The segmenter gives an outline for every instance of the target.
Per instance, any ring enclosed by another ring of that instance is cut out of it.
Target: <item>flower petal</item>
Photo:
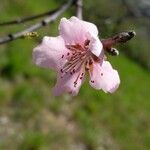
[[[92,73],[90,74],[90,78],[91,78],[89,82],[92,87],[96,89],[101,89],[105,92],[107,93],[108,92],[113,93],[118,87],[120,83],[120,79],[117,71],[113,69],[111,65],[108,61],[104,61],[100,67],[100,64],[96,63],[94,64]]]
[[[68,73],[66,74],[61,78],[61,73],[58,74],[58,77],[57,82],[54,88],[53,87],[53,92],[55,96],[61,95],[63,93],[68,93],[72,95],[72,96],[76,96],[78,93],[82,83],[83,83],[84,79],[84,77],[82,73],[78,72],[77,72],[73,74]],[[76,85],[75,83],[76,81]]]
[[[85,29],[85,33],[86,32],[88,31],[91,35],[93,35],[97,36],[98,34],[98,30],[95,24],[85,21],[81,20],[78,18],[74,16],[70,18],[70,21],[74,23],[79,24]]]
[[[33,61],[36,65],[47,68],[55,69],[57,70],[61,68],[66,62],[65,56],[66,56],[69,50],[67,49],[66,49],[64,41],[61,36],[55,37],[49,37],[45,36],[43,39],[42,43],[33,50]]]
[[[90,43],[89,48],[93,54],[97,56],[97,57],[101,57],[100,56],[102,52],[103,46],[101,42],[98,37],[94,37],[96,38],[91,38],[91,39]]]
[[[67,45],[68,44],[83,44],[85,40],[87,40],[89,37],[89,35],[92,36],[96,37],[98,34],[98,32],[97,28],[94,24],[81,20],[76,17],[71,17],[70,19],[62,18],[60,22],[59,28],[60,32],[60,34],[64,39]]]

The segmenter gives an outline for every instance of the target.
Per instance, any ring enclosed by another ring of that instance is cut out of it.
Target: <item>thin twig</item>
[[[136,34],[135,31],[129,31],[127,32],[122,32],[118,34],[117,34],[111,38],[105,39],[103,39],[101,40],[103,45],[104,49],[112,47],[112,46],[117,44],[120,43],[124,43],[128,41],[133,38]]]
[[[51,10],[40,14],[26,17],[17,19],[15,20],[5,22],[1,22],[0,25],[0,26],[4,26],[18,24],[23,23],[28,21],[32,21],[32,20],[47,16],[48,16],[56,12],[57,11],[59,10],[57,9],[53,10]]]
[[[82,14],[83,2],[82,0],[77,0],[76,3],[77,11],[76,12],[76,16],[80,19],[82,20],[83,16]]]
[[[26,29],[22,31],[18,32],[14,34],[10,34],[7,36],[0,38],[0,44],[3,44],[9,42],[13,40],[17,40],[16,39],[24,37],[24,35],[28,33],[36,30],[44,26],[45,26],[54,21],[64,12],[73,4],[75,0],[68,0],[68,2],[62,6],[62,7],[45,19],[38,23],[33,25]]]
[[[122,32],[118,34],[116,34],[116,35],[112,37],[107,39],[103,39],[101,40],[104,50],[111,54],[112,55],[118,55],[119,53],[120,52],[116,49],[112,47],[115,46],[117,44],[121,43],[125,43],[130,40],[136,35],[135,31],[129,31],[127,32]]]

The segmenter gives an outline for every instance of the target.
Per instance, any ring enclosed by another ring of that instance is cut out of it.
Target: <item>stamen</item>
[[[86,49],[88,45],[89,47],[90,40],[86,40],[85,39],[84,46]]]
[[[63,73],[63,69],[59,70],[62,72],[60,73]]]
[[[93,60],[91,58],[89,61],[89,65],[92,65],[93,64]]]
[[[77,60],[72,62],[68,62],[63,69],[63,70],[68,71],[73,69],[71,68],[73,68],[80,62],[78,58]]]
[[[74,82],[74,87],[76,87],[77,83],[78,82]]]
[[[89,61],[88,59],[85,63],[85,69],[88,71],[90,67],[89,66]]]
[[[75,45],[66,45],[66,46],[69,50],[77,52],[78,51],[84,51],[86,49],[82,48],[83,47],[78,44]]]
[[[92,83],[94,83],[94,80],[91,80]]]
[[[74,82],[74,87],[76,87],[78,79],[79,79],[80,73],[79,73],[75,81]]]
[[[75,73],[75,69],[73,69],[73,73]]]
[[[66,66],[62,69],[67,72],[70,71],[71,72],[72,70],[72,73],[75,73],[75,70],[78,70],[78,67],[79,69],[84,62],[86,60],[84,58],[87,56],[85,54],[83,55],[84,54],[77,56],[79,57],[75,57],[75,59],[71,60],[73,59],[69,60],[69,62],[65,65]]]
[[[74,82],[74,87],[76,87],[78,80],[78,79],[82,80],[85,72],[79,72],[84,69],[84,71],[86,70],[91,75],[93,71],[93,63],[95,62],[99,62],[100,60],[101,59],[91,53],[88,46],[89,46],[90,40],[86,40],[84,43],[84,45],[82,46],[78,44],[72,45],[66,45],[66,48],[69,48],[67,49],[71,51],[66,54],[67,57],[66,58],[68,61],[61,70],[62,76],[62,78],[65,74],[70,73],[70,75],[73,75],[75,73],[79,73],[75,81]],[[65,55],[62,55],[62,57],[63,59]],[[93,82],[95,81],[91,80],[92,83],[95,83]]]

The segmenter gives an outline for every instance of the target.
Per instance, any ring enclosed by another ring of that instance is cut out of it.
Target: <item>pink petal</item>
[[[96,26],[94,24],[81,20],[76,17],[71,17],[70,19],[62,18],[60,22],[59,28],[60,32],[60,34],[64,39],[67,45],[68,44],[83,44],[85,40],[87,40],[89,37],[89,35],[93,37],[96,37],[98,35],[98,31]]]
[[[42,43],[35,48],[34,47],[33,54],[33,62],[37,65],[42,67],[54,69],[58,70],[59,69],[66,63],[66,59],[65,58],[68,52],[68,49],[66,49],[64,41],[61,36],[55,37],[49,37],[45,36],[43,39]]]
[[[120,83],[120,79],[117,71],[113,69],[111,65],[108,61],[104,61],[100,67],[100,64],[96,63],[95,63],[93,67],[93,71],[90,75],[90,79],[91,78],[89,82],[92,87],[96,89],[101,89],[105,92],[107,93],[108,92],[113,93],[118,87]]]
[[[101,57],[99,56],[103,53],[102,48],[103,50],[103,46],[101,42],[98,37],[93,37],[95,38],[91,38],[91,42],[90,43],[89,48],[93,54],[97,56],[97,57]]]
[[[83,83],[84,79],[84,78],[83,74],[82,76],[80,72],[77,72],[71,75],[70,73],[65,74],[62,79],[60,74],[59,72],[57,82],[56,84],[54,88],[53,87],[53,92],[55,96],[61,95],[63,93],[68,93],[72,95],[72,96],[76,96],[78,93],[82,83]],[[76,86],[74,86],[74,82],[77,80],[77,82]],[[78,81],[77,79],[78,78]]]

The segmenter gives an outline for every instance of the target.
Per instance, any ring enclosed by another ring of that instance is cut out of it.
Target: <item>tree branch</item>
[[[124,43],[128,41],[133,38],[136,34],[135,31],[130,31],[126,32],[122,32],[112,37],[113,38],[103,39],[101,40],[104,50],[111,54],[112,55],[118,55],[119,53],[120,52],[116,50],[118,49],[113,48],[112,46],[116,46],[115,45],[120,43]]]
[[[77,10],[76,11],[76,16],[80,19],[82,20],[83,17],[82,12],[83,4],[83,0],[77,0],[76,3]]]
[[[26,17],[17,19],[15,20],[5,22],[1,22],[0,25],[1,26],[5,26],[9,25],[20,24],[28,21],[32,21],[32,20],[47,16],[48,16],[56,12],[57,11],[59,10],[57,9],[53,10],[51,10],[40,14]]]
[[[44,19],[40,22],[31,26],[28,28],[22,31],[18,32],[14,34],[10,34],[7,36],[0,38],[0,44],[3,44],[9,42],[13,40],[17,40],[16,39],[24,37],[24,35],[28,33],[36,30],[42,27],[47,25],[55,20],[64,12],[76,1],[74,0],[68,0],[68,2],[61,7],[55,12],[45,19]]]

